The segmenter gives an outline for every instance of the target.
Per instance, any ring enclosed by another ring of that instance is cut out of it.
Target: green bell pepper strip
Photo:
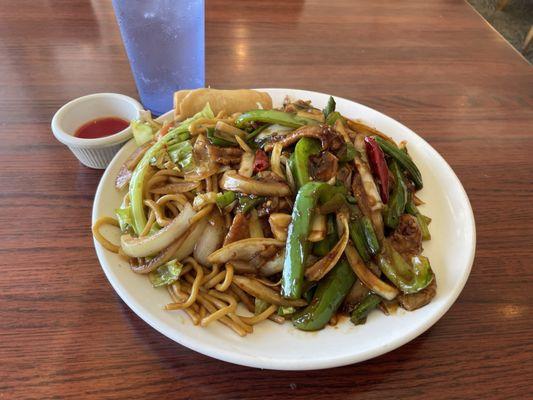
[[[367,315],[381,303],[382,299],[381,297],[377,295],[370,292],[365,296],[352,312],[350,318],[351,322],[355,324],[355,325],[364,324],[366,320]]]
[[[344,143],[340,151],[336,155],[340,163],[341,162],[349,162],[354,160],[356,154],[356,150],[353,144],[349,143]]]
[[[415,256],[411,258],[411,265],[405,261],[401,255],[387,242],[385,242],[383,251],[377,258],[379,267],[388,279],[405,294],[417,293],[429,285],[434,277],[428,258],[423,256]]]
[[[336,105],[336,103],[333,97],[331,95],[326,106],[323,111],[324,117],[327,118],[331,113],[335,111]]]
[[[431,239],[431,235],[428,224],[432,221],[430,218],[420,213],[420,212],[416,206],[413,201],[412,194],[410,194],[405,208],[406,212],[412,215],[416,218],[421,231],[422,237],[424,241]]]
[[[353,220],[349,221],[349,231],[350,237],[355,246],[357,251],[364,262],[367,263],[370,259],[370,255],[366,247],[366,241],[364,237],[364,233],[363,233],[361,224],[359,223],[360,219],[356,219],[358,220]]]
[[[320,213],[325,214],[335,213],[336,212],[342,208],[346,206],[346,196],[340,193],[336,193],[332,198],[320,206]]]
[[[412,198],[412,194],[409,194],[407,204],[406,202],[405,211],[409,214],[415,216],[420,212],[414,203]]]
[[[365,263],[369,261],[371,257],[377,255],[380,250],[380,244],[375,233],[371,220],[362,214],[357,205],[348,203],[349,205],[350,214],[349,229],[350,237],[356,248],[359,254]]]
[[[419,213],[416,216],[417,222],[420,228],[422,237],[422,240],[427,241],[427,240],[431,240],[431,234],[429,230],[428,222],[427,221],[428,217],[425,216]]]
[[[364,216],[359,219],[358,224],[359,222],[364,238],[366,247],[371,255],[373,256],[378,254],[380,250],[380,245],[374,230],[371,220],[368,217]]]
[[[408,172],[412,179],[417,189],[421,189],[423,187],[423,183],[421,174],[419,170],[408,154],[400,149],[394,144],[378,136],[373,136],[373,138],[378,144],[384,152],[397,161],[400,166]]]
[[[292,319],[293,325],[300,330],[311,331],[322,329],[328,322],[337,310],[355,282],[356,278],[354,273],[346,260],[341,259],[333,269],[328,273],[324,279],[320,281],[312,299],[307,307],[295,313]]]
[[[395,179],[395,186],[394,188],[385,212],[384,219],[385,225],[393,229],[397,227],[399,222],[400,216],[404,213],[407,202],[408,194],[407,186],[406,186],[403,175],[395,161],[392,161],[390,169]]]
[[[323,149],[322,148],[319,140],[306,137],[302,137],[297,143],[294,150],[294,162],[295,182],[298,188],[301,187],[310,181],[309,166],[309,156],[317,154]]]
[[[318,284],[318,282],[307,282],[308,285],[310,285],[306,288],[302,297],[306,300],[308,304],[312,301],[314,294],[316,291]],[[332,248],[334,244],[330,247],[331,248]]]
[[[235,121],[235,125],[240,128],[244,128],[247,123],[255,121],[258,122],[262,122],[272,124],[278,124],[284,126],[295,128],[305,125],[313,124],[314,125],[318,124],[318,121],[308,118],[307,118],[277,110],[262,110],[254,110],[241,114]]]
[[[281,293],[283,297],[290,299],[299,299],[302,294],[302,289],[304,278],[304,271],[310,245],[307,239],[311,226],[312,216],[317,203],[319,195],[322,190],[327,190],[330,185],[320,182],[308,182],[299,189],[294,204],[291,223],[289,223],[286,246],[286,255],[282,274]]]

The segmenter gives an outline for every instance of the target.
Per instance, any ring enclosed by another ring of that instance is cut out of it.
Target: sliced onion
[[[212,204],[216,203],[217,195],[217,193],[213,191],[210,192],[202,193],[196,195],[193,201],[193,210],[198,211],[210,204]]]
[[[305,110],[298,110],[296,114],[305,118],[312,119],[321,123],[325,123],[325,118],[323,113],[317,110],[317,112],[316,113],[304,111]]]
[[[247,261],[236,260],[232,260],[231,264],[234,266],[235,272],[243,274],[255,274],[257,271],[257,269]]]
[[[296,192],[296,186],[294,178],[288,161],[284,156],[282,159],[284,161],[285,165],[286,180],[288,184],[291,189],[291,191]]]
[[[273,234],[276,239],[282,241],[286,241],[287,237],[287,233],[288,227],[291,221],[291,215],[283,213],[272,213],[269,217],[269,223]]]
[[[320,259],[305,271],[305,275],[308,280],[317,281],[323,278],[337,263],[344,251],[348,242],[349,235],[348,222],[348,218],[346,214],[339,214],[339,222],[342,224],[343,232],[340,240],[327,255]]]
[[[369,166],[367,162],[362,159],[357,153],[355,159],[355,165],[361,177],[363,188],[366,194],[370,208],[373,211],[381,210],[383,208],[383,204]],[[366,154],[366,152],[363,135],[357,135],[353,145],[360,154]]]
[[[237,136],[235,136],[236,141],[244,152],[249,153],[255,154],[255,151],[241,138]]]
[[[220,247],[223,242],[225,234],[225,228],[223,219],[218,212],[214,212],[202,235],[200,237],[194,249],[194,258],[201,264],[205,266],[212,265],[208,261],[208,256]]]
[[[348,244],[345,249],[346,258],[352,269],[363,284],[373,292],[388,300],[393,300],[399,294],[399,290],[383,281],[375,275],[369,270],[361,259],[355,248],[350,244]]]
[[[282,171],[281,166],[281,155],[283,147],[282,147],[281,143],[276,143],[273,147],[271,155],[271,170],[281,178],[285,180],[285,177]]]
[[[154,270],[158,267],[171,260],[178,248],[182,245],[186,238],[192,231],[193,227],[190,227],[186,232],[173,243],[169,246],[161,251],[158,255],[148,260],[143,264],[131,266],[132,271],[142,274],[146,274]]]
[[[254,165],[255,155],[252,153],[246,152],[242,155],[238,173],[238,174],[244,177],[250,178],[253,174],[253,163]]]
[[[172,220],[169,225],[150,236],[135,238],[128,234],[121,236],[121,247],[123,252],[130,257],[144,257],[156,254],[167,247],[184,233],[190,227],[190,219],[196,214],[191,205],[187,203],[182,211],[177,217]]]
[[[318,242],[322,240],[326,237],[327,229],[327,218],[325,214],[315,213],[312,218],[311,223],[311,229],[308,237],[308,241],[313,242]]]
[[[215,129],[215,130],[229,134],[233,136],[236,136],[241,138],[245,138],[247,134],[246,132],[236,127],[226,123],[226,122],[220,120],[216,122]]]
[[[200,238],[208,225],[208,222],[206,218],[199,221],[193,226],[192,231],[188,234],[183,242],[176,251],[172,257],[180,261],[184,259],[192,254],[197,243]]]
[[[250,237],[253,238],[262,238],[264,237],[264,233],[259,219],[258,214],[256,209],[252,209],[251,211],[250,209],[249,227]]]
[[[208,262],[221,264],[233,260],[250,260],[255,256],[269,248],[269,246],[284,247],[286,242],[268,238],[249,238],[247,239],[243,239],[229,244],[214,252],[208,256]]]
[[[218,172],[218,164],[216,163],[204,164],[196,167],[191,171],[184,174],[184,180],[190,182],[198,182],[210,177]]]
[[[233,278],[233,282],[240,288],[247,293],[268,303],[288,307],[301,307],[307,304],[304,299],[291,300],[281,297],[279,293],[267,286],[253,279],[244,276],[236,275]]]
[[[270,276],[280,272],[283,270],[283,266],[285,259],[285,250],[281,250],[280,253],[270,260],[263,264],[260,268],[260,273],[265,276]]]
[[[335,123],[335,125],[334,126],[336,131],[341,134],[341,135],[344,139],[346,143],[351,143],[351,140],[346,130],[342,121],[342,118],[339,118]]]
[[[259,142],[266,142],[270,137],[274,136],[279,137],[279,136],[283,136],[294,130],[294,128],[282,126],[278,124],[272,124],[259,133],[259,135],[255,138]]]
[[[200,184],[200,182],[180,182],[178,183],[172,183],[156,188],[150,189],[151,192],[157,194],[172,194],[185,193],[197,188]]]
[[[226,190],[236,191],[247,194],[252,194],[260,196],[288,196],[291,194],[291,190],[287,184],[279,182],[270,182],[260,181],[250,178],[241,176],[234,171],[227,171],[222,177],[220,181],[220,187]]]

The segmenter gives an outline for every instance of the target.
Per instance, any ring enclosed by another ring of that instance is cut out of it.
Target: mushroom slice
[[[272,213],[269,217],[269,222],[271,230],[275,238],[282,241],[286,241],[287,237],[287,230],[289,225],[291,221],[291,215],[284,213]]]
[[[281,182],[269,181],[271,182],[262,181],[242,176],[233,171],[227,171],[222,177],[220,181],[220,187],[226,190],[236,191],[247,194],[252,194],[260,196],[278,196],[282,197],[291,195],[291,190],[287,184]]]
[[[262,252],[268,249],[270,246],[281,247],[285,246],[285,242],[269,238],[248,238],[231,243],[210,254],[207,258],[208,262],[221,264],[233,260],[250,260]]]

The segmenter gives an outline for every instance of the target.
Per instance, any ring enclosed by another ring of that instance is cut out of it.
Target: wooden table
[[[466,3],[458,0],[304,1],[207,1],[207,83],[218,88],[261,87],[295,87],[332,93],[367,104],[403,122],[428,140],[451,164],[467,190],[475,212],[478,237],[477,254],[470,279],[455,305],[433,328],[402,348],[367,362],[326,371],[304,372],[263,371],[219,362],[184,348],[159,334],[130,311],[110,287],[95,257],[90,230],[90,217],[94,193],[102,172],[81,167],[68,149],[54,140],[49,127],[52,115],[65,101],[91,92],[112,91],[137,96],[109,0],[20,1],[0,3],[0,196],[0,399],[89,398],[267,398],[462,398],[525,398],[532,395],[533,363],[532,303],[533,261],[533,78],[531,66]]]

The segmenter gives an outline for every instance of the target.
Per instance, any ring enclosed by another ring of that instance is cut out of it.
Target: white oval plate
[[[378,111],[336,96],[337,110],[348,117],[361,120],[398,140],[407,140],[410,153],[421,171],[425,188],[418,194],[427,204],[421,207],[422,212],[432,218],[431,229],[432,240],[424,243],[424,254],[429,257],[437,278],[438,288],[436,296],[430,304],[413,312],[398,310],[396,315],[386,316],[379,312],[371,313],[366,324],[357,327],[346,320],[337,326],[310,333],[297,330],[289,323],[280,326],[268,320],[254,327],[254,333],[243,338],[217,322],[204,329],[193,325],[186,314],[181,311],[164,311],[163,306],[170,301],[165,289],[153,289],[146,276],[133,273],[127,263],[95,242],[96,252],[106,276],[118,294],[137,315],[161,333],[184,346],[206,355],[232,363],[259,368],[283,370],[306,370],[336,367],[366,360],[396,349],[423,333],[445,314],[459,295],[469,275],[475,252],[475,222],[468,198],[459,180],[449,165],[429,144],[405,126]],[[121,201],[122,194],[114,189],[114,179],[121,165],[136,146],[130,141],[117,154],[103,175],[95,196],[92,218],[93,222],[100,216],[113,216]],[[322,109],[330,95],[308,91],[288,89],[262,89],[269,92],[276,106],[280,106],[286,94],[295,99],[311,100],[314,105]]]

